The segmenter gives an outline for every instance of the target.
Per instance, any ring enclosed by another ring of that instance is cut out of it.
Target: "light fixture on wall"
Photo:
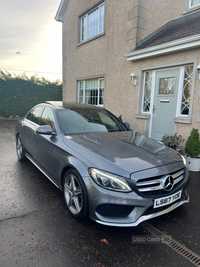
[[[200,65],[198,65],[196,69],[197,69],[197,73],[199,77],[199,81],[200,79]]]
[[[136,85],[137,83],[136,76],[133,72],[130,76],[132,81],[132,84]]]

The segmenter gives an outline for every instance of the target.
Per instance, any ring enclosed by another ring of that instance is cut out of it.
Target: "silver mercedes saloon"
[[[136,226],[143,221],[156,217],[169,212],[183,204],[189,202],[187,190],[189,182],[189,173],[185,165],[185,158],[176,151],[131,129],[114,115],[105,109],[89,105],[70,103],[47,102],[35,106],[23,117],[17,122],[15,131],[17,156],[19,161],[29,160],[57,187],[62,191],[70,214],[76,219],[81,220],[88,217],[97,222],[106,225],[124,227]]]

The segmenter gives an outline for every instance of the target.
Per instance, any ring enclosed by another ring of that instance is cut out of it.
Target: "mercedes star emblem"
[[[163,188],[165,191],[169,191],[172,190],[172,189],[174,185],[174,180],[172,176],[170,175],[166,176],[166,177],[163,184]]]

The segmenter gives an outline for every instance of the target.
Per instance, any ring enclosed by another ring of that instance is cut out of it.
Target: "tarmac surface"
[[[156,267],[165,266],[200,266],[200,261],[195,263],[176,251],[167,244],[163,243],[150,233],[147,226],[151,226],[160,231],[162,236],[168,236],[176,242],[192,252],[200,259],[200,172],[190,172],[191,180],[188,190],[190,197],[190,202],[167,214],[148,221],[147,224],[143,223],[136,227],[124,228],[107,227],[96,223],[89,219],[82,222],[75,221],[68,213],[62,193],[31,163],[28,161],[21,163],[17,160],[15,149],[15,144],[14,129],[16,121],[8,120],[0,120],[0,267],[11,267],[15,266],[30,267],[61,266],[59,267],[72,266],[78,267],[87,266],[117,266],[121,267],[130,266],[152,266]]]

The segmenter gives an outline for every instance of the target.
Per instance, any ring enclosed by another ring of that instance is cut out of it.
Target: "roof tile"
[[[200,11],[195,13],[169,22],[148,36],[142,40],[138,43],[135,50],[143,49],[146,48],[166,43],[176,40],[199,34],[200,34]]]

